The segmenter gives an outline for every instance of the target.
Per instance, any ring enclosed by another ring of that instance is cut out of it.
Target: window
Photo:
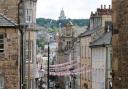
[[[4,79],[1,75],[0,78],[0,89],[4,89]]]
[[[85,53],[84,54],[86,59],[86,45],[85,47],[85,52],[84,50]]]
[[[68,49],[70,49],[70,41],[67,41]]]
[[[90,82],[91,80],[91,75],[92,77],[91,73],[91,69],[89,65],[89,70],[88,71],[89,75],[88,79],[89,79]]]
[[[112,67],[112,51],[113,50],[109,49],[110,53],[110,56],[108,60],[108,67],[111,71]]]
[[[66,34],[66,36],[71,36],[71,29],[67,29]]]
[[[32,22],[32,9],[26,9],[26,23],[28,23]]]
[[[0,34],[0,53],[3,53],[4,51],[4,34]]]
[[[87,70],[86,72],[86,64],[85,67],[85,81],[87,79],[86,74]]]
[[[27,63],[29,61],[29,58],[31,63],[32,62],[33,56],[33,41],[31,39],[30,41],[26,41],[25,47],[26,45],[25,49],[26,47],[26,54],[25,52],[26,56],[25,54],[26,60]],[[30,57],[29,56],[29,51],[30,53]]]
[[[83,58],[83,46],[81,46],[81,58]]]
[[[88,47],[88,57],[90,60],[91,54],[90,49],[88,45],[87,49]]]
[[[72,42],[68,41],[66,43],[66,48],[67,50],[70,49],[71,45],[71,43]]]
[[[84,71],[82,71],[82,78],[84,81]],[[84,66],[84,64],[82,64],[82,69]]]
[[[33,79],[30,79],[29,81],[30,89],[34,88],[33,87]],[[28,79],[26,79],[26,86],[28,86]]]

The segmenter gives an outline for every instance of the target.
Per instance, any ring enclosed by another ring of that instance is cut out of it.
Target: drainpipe
[[[20,5],[22,2],[22,0],[20,0],[18,4],[18,29],[21,35],[20,40],[20,82],[19,86],[20,84],[20,89],[22,89],[23,84],[22,86],[23,82],[22,81],[23,78],[22,73],[22,67],[23,53],[23,44],[22,46],[23,42],[23,38],[22,40],[23,37],[22,36],[23,34],[21,30],[20,24],[20,20],[19,13]]]
[[[90,53],[91,57],[91,70],[92,70],[92,49],[90,46],[91,54]],[[92,71],[91,72],[91,80],[90,78],[91,82],[91,89],[92,89],[92,81],[93,83],[92,79],[92,75],[93,71]]]
[[[106,45],[106,63],[104,64],[106,64],[105,68],[106,66],[105,71],[105,89],[108,89],[108,80],[107,82],[108,78],[108,47]]]
[[[20,6],[23,2],[23,0],[20,0],[18,4],[18,29],[20,33],[20,89],[24,89],[25,88],[24,85],[24,79],[25,75],[24,73],[25,69],[24,66],[25,65],[24,60],[24,46],[23,48],[24,44],[24,31],[23,31],[25,26],[21,26],[20,15]],[[23,12],[24,14],[24,11]]]
[[[81,57],[81,36],[80,39],[80,69],[81,67],[81,60],[82,62]],[[82,87],[81,80],[81,70],[80,72],[80,89],[82,89],[82,88],[81,85]]]

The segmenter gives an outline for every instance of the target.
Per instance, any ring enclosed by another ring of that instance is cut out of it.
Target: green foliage
[[[48,27],[52,28],[57,27],[57,23],[56,22],[58,21],[55,20],[42,18],[37,18],[39,19],[36,19],[37,24],[42,25],[40,26]]]
[[[39,48],[40,46],[43,50],[45,44],[46,44],[45,38],[43,37],[39,39],[37,39],[37,44]]]
[[[59,27],[59,23],[64,23],[62,21],[49,19],[41,18],[37,18],[36,22],[37,20],[37,24],[41,25],[42,26],[54,29]],[[88,26],[89,24],[89,19],[66,19],[72,21],[73,25],[82,26],[80,27],[84,26]]]
[[[81,26],[85,26],[89,25],[89,20],[87,19],[72,19],[73,24],[77,25],[83,27]]]
[[[48,28],[48,32],[50,33],[54,33],[58,32],[59,29],[55,27],[51,28]]]

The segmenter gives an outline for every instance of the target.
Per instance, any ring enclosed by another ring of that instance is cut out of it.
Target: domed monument
[[[63,7],[60,13],[59,20],[65,20],[66,18],[65,13],[63,9]]]

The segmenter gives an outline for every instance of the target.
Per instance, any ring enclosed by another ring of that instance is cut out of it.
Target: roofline
[[[79,38],[88,37],[86,36],[91,36],[91,34],[86,34],[88,35],[80,36],[79,37]]]
[[[0,15],[8,21],[15,26],[19,25],[18,24],[6,17],[4,14],[0,13]],[[13,27],[13,26],[12,25],[12,27]]]
[[[16,26],[0,26],[0,28],[19,28],[17,24]]]
[[[107,47],[105,46],[111,45],[111,43],[109,44],[104,44],[96,45],[92,45],[88,46],[91,48],[103,47]]]

